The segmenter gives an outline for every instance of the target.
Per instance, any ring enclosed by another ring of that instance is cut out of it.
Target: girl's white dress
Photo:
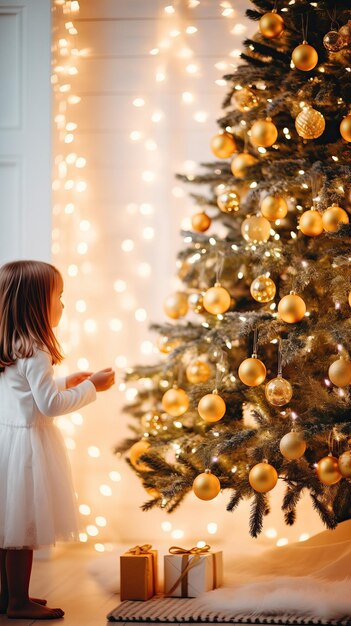
[[[37,350],[32,357],[20,359],[0,374],[0,548],[34,548],[53,544],[59,540],[76,540],[78,536],[78,522],[76,498],[73,486],[70,467],[63,438],[58,428],[54,423],[54,417],[74,411],[95,400],[96,390],[92,382],[87,380],[72,388],[65,390],[65,379],[54,381],[50,354],[44,350]]]

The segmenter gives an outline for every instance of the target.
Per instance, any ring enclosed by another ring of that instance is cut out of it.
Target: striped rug
[[[324,621],[310,616],[276,615],[269,616],[256,613],[248,614],[223,612],[210,610],[203,602],[199,603],[199,599],[167,598],[155,596],[150,600],[144,602],[138,601],[124,601],[108,614],[107,618],[109,621],[124,622],[168,622],[172,623],[189,622],[208,622],[246,624],[257,624],[305,625],[342,626],[351,626],[351,617],[346,617],[342,620],[332,620]]]

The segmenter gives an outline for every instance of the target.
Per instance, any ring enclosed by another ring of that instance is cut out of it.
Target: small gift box
[[[222,551],[211,552],[210,545],[206,545],[202,548],[195,547],[188,550],[174,546],[169,549],[170,554],[164,556],[164,567],[165,595],[175,597],[196,597],[204,592],[209,591],[221,586],[223,573],[222,558]]]
[[[157,550],[152,550],[151,544],[145,544],[140,546],[136,546],[124,554],[120,556],[120,596],[121,600],[147,600],[153,596],[156,592],[157,584]]]

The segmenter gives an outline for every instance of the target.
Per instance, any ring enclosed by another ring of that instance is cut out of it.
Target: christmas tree
[[[351,516],[351,419],[350,402],[351,362],[348,351],[351,338],[351,230],[349,226],[351,165],[350,161],[351,123],[351,40],[350,1],[321,0],[254,0],[246,15],[258,23],[258,33],[243,42],[242,63],[232,75],[225,76],[229,91],[223,104],[224,114],[218,121],[219,131],[209,142],[216,161],[201,164],[203,173],[190,179],[206,191],[192,194],[196,209],[192,219],[192,231],[184,233],[186,245],[179,254],[179,276],[183,287],[165,300],[165,312],[172,321],[152,328],[158,333],[159,363],[127,371],[126,379],[139,387],[134,403],[125,408],[133,418],[132,436],[117,446],[152,497],[143,504],[144,511],[157,506],[172,513],[191,489],[202,500],[214,499],[220,489],[228,491],[227,511],[233,511],[244,497],[251,499],[250,533],[256,537],[262,529],[263,516],[269,513],[269,493],[281,479],[287,486],[281,507],[287,524],[295,523],[297,503],[306,489],[327,529]]]

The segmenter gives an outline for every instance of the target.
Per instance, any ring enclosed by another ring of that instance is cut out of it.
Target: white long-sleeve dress
[[[54,422],[54,417],[75,411],[96,399],[96,389],[92,382],[87,380],[72,388],[65,389],[65,380],[55,381],[51,358],[48,352],[38,349],[32,357],[20,359],[0,373],[0,548],[36,548],[53,544],[60,540],[76,540],[78,536],[78,522],[76,498],[73,486],[70,467],[62,435]]]

